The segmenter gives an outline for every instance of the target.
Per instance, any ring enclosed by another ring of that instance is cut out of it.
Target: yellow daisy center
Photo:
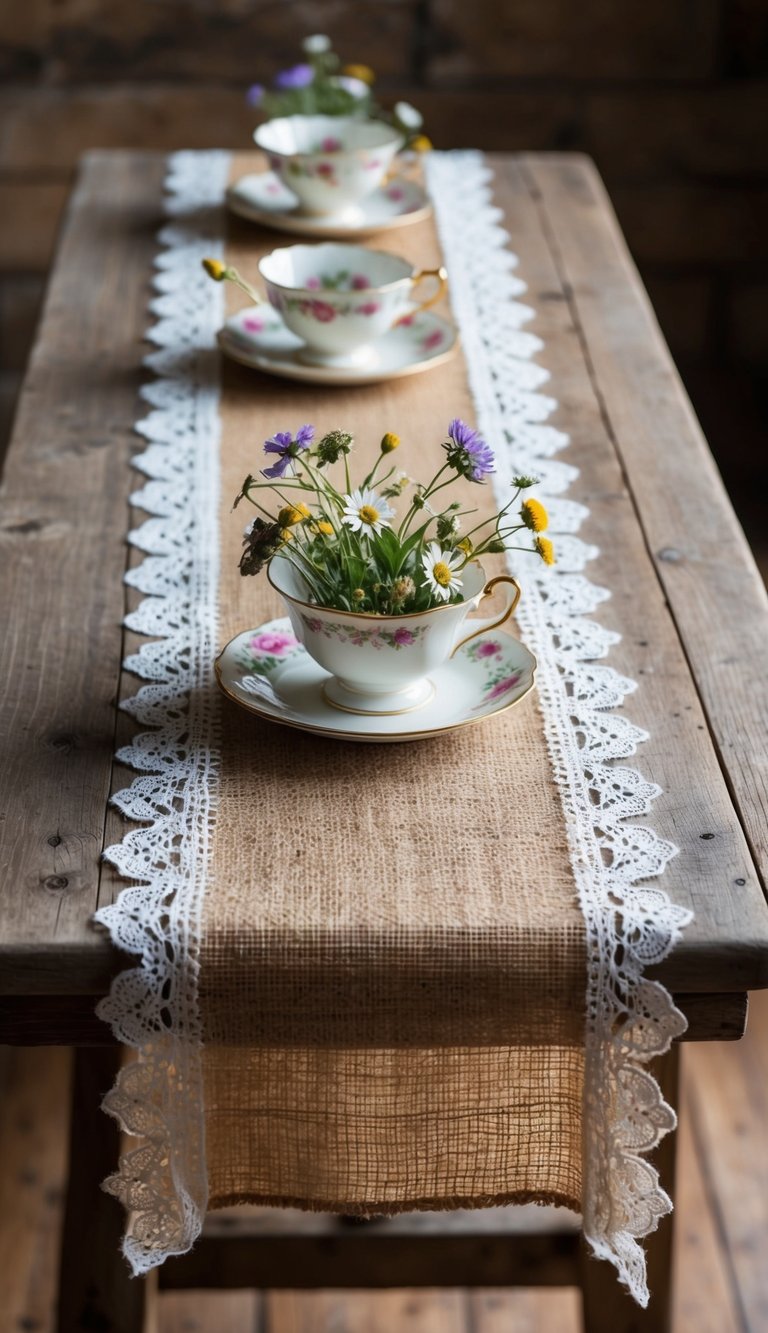
[[[378,511],[374,506],[366,504],[361,507],[358,512],[360,520],[365,524],[372,526],[378,522],[380,516]]]
[[[452,580],[452,571],[448,565],[441,561],[437,561],[433,567],[432,573],[435,580],[441,587],[448,587]]]

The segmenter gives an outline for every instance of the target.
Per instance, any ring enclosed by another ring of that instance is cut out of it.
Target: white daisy
[[[422,556],[423,570],[431,590],[444,601],[448,601],[453,592],[461,588],[463,582],[457,575],[457,571],[465,562],[465,556],[459,551],[442,549],[438,542],[431,542]]]
[[[330,38],[324,34],[315,34],[306,37],[302,43],[302,48],[305,53],[310,55],[317,54],[323,54],[330,50],[331,46]]]
[[[402,101],[397,103],[394,108],[394,114],[397,121],[407,129],[413,131],[417,130],[423,125],[423,118],[420,112],[410,104]]]
[[[366,535],[379,534],[383,527],[390,526],[390,520],[395,514],[385,498],[377,496],[371,489],[357,489],[344,497],[345,507],[341,520],[355,531],[361,531]]]

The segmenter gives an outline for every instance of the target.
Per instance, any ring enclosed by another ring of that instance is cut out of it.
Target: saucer
[[[396,178],[385,183],[358,204],[350,206],[336,215],[311,215],[302,212],[297,198],[272,171],[244,175],[227,190],[227,203],[232,212],[251,221],[285,232],[317,238],[363,237],[425,219],[432,211],[430,200],[422,186],[404,177]]]
[[[266,719],[319,735],[365,742],[392,742],[422,739],[443,734],[487,719],[518,703],[532,689],[537,660],[519,641],[504,633],[486,633],[460,648],[456,655],[430,674],[431,690],[421,708],[405,707],[398,713],[377,715],[357,714],[333,706],[325,686],[334,678],[314,661],[294,636],[289,619],[285,616],[239,634],[223,650],[215,664],[217,680],[222,692],[237,705]]]
[[[329,385],[369,384],[419,373],[447,360],[456,348],[457,334],[452,325],[429,310],[403,318],[372,347],[367,359],[339,357],[319,365],[301,358],[306,355],[305,344],[286,327],[278,314],[267,304],[244,309],[228,319],[217,335],[220,348],[227,356],[247,366],[285,378]]]

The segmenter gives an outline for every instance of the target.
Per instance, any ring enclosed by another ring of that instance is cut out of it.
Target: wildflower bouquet
[[[496,515],[472,525],[472,517],[477,511],[460,499],[447,500],[446,490],[461,479],[481,485],[495,469],[494,453],[477,431],[458,418],[450,421],[444,445],[446,460],[427,484],[416,481],[386,462],[401,442],[395,434],[384,434],[374,466],[357,486],[352,485],[349,468],[353,436],[335,429],[315,443],[313,426],[304,424],[295,434],[279,431],[264,443],[265,454],[273,461],[255,477],[248,474],[234,503],[248,500],[259,511],[245,529],[240,568],[242,575],[257,575],[277,552],[290,561],[305,583],[309,600],[319,606],[378,615],[405,615],[462,600],[463,569],[484,554],[516,549],[533,551],[547,564],[554,564],[553,544],[542,534],[548,523],[545,507],[534,498],[525,499],[515,508],[523,490],[535,484],[535,478],[515,476],[510,500]],[[334,485],[327,470],[337,463],[344,473],[343,487]],[[516,539],[528,532],[533,540],[521,546]],[[399,519],[393,506],[401,501]]]
[[[275,75],[271,90],[258,83],[248,89],[246,98],[250,106],[260,108],[266,119],[294,115],[354,115],[390,122],[402,133],[408,147],[422,152],[431,147],[429,140],[420,132],[423,121],[420,113],[410,104],[399,101],[390,113],[375,105],[373,94],[374,73],[368,66],[360,64],[343,65],[331,48],[330,38],[323,34],[315,34],[304,39],[302,45],[303,61]]]

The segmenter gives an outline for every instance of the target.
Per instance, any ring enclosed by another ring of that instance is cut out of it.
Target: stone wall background
[[[244,89],[298,59],[301,36],[327,31],[343,59],[374,66],[381,100],[404,97],[421,107],[436,147],[475,146],[491,149],[578,149],[592,154],[601,171],[671,347],[753,541],[768,540],[765,506],[768,318],[768,0],[488,0],[0,0],[0,437],[6,434],[37,319],[58,226],[79,153],[90,147],[243,147],[256,120],[244,101]]]

